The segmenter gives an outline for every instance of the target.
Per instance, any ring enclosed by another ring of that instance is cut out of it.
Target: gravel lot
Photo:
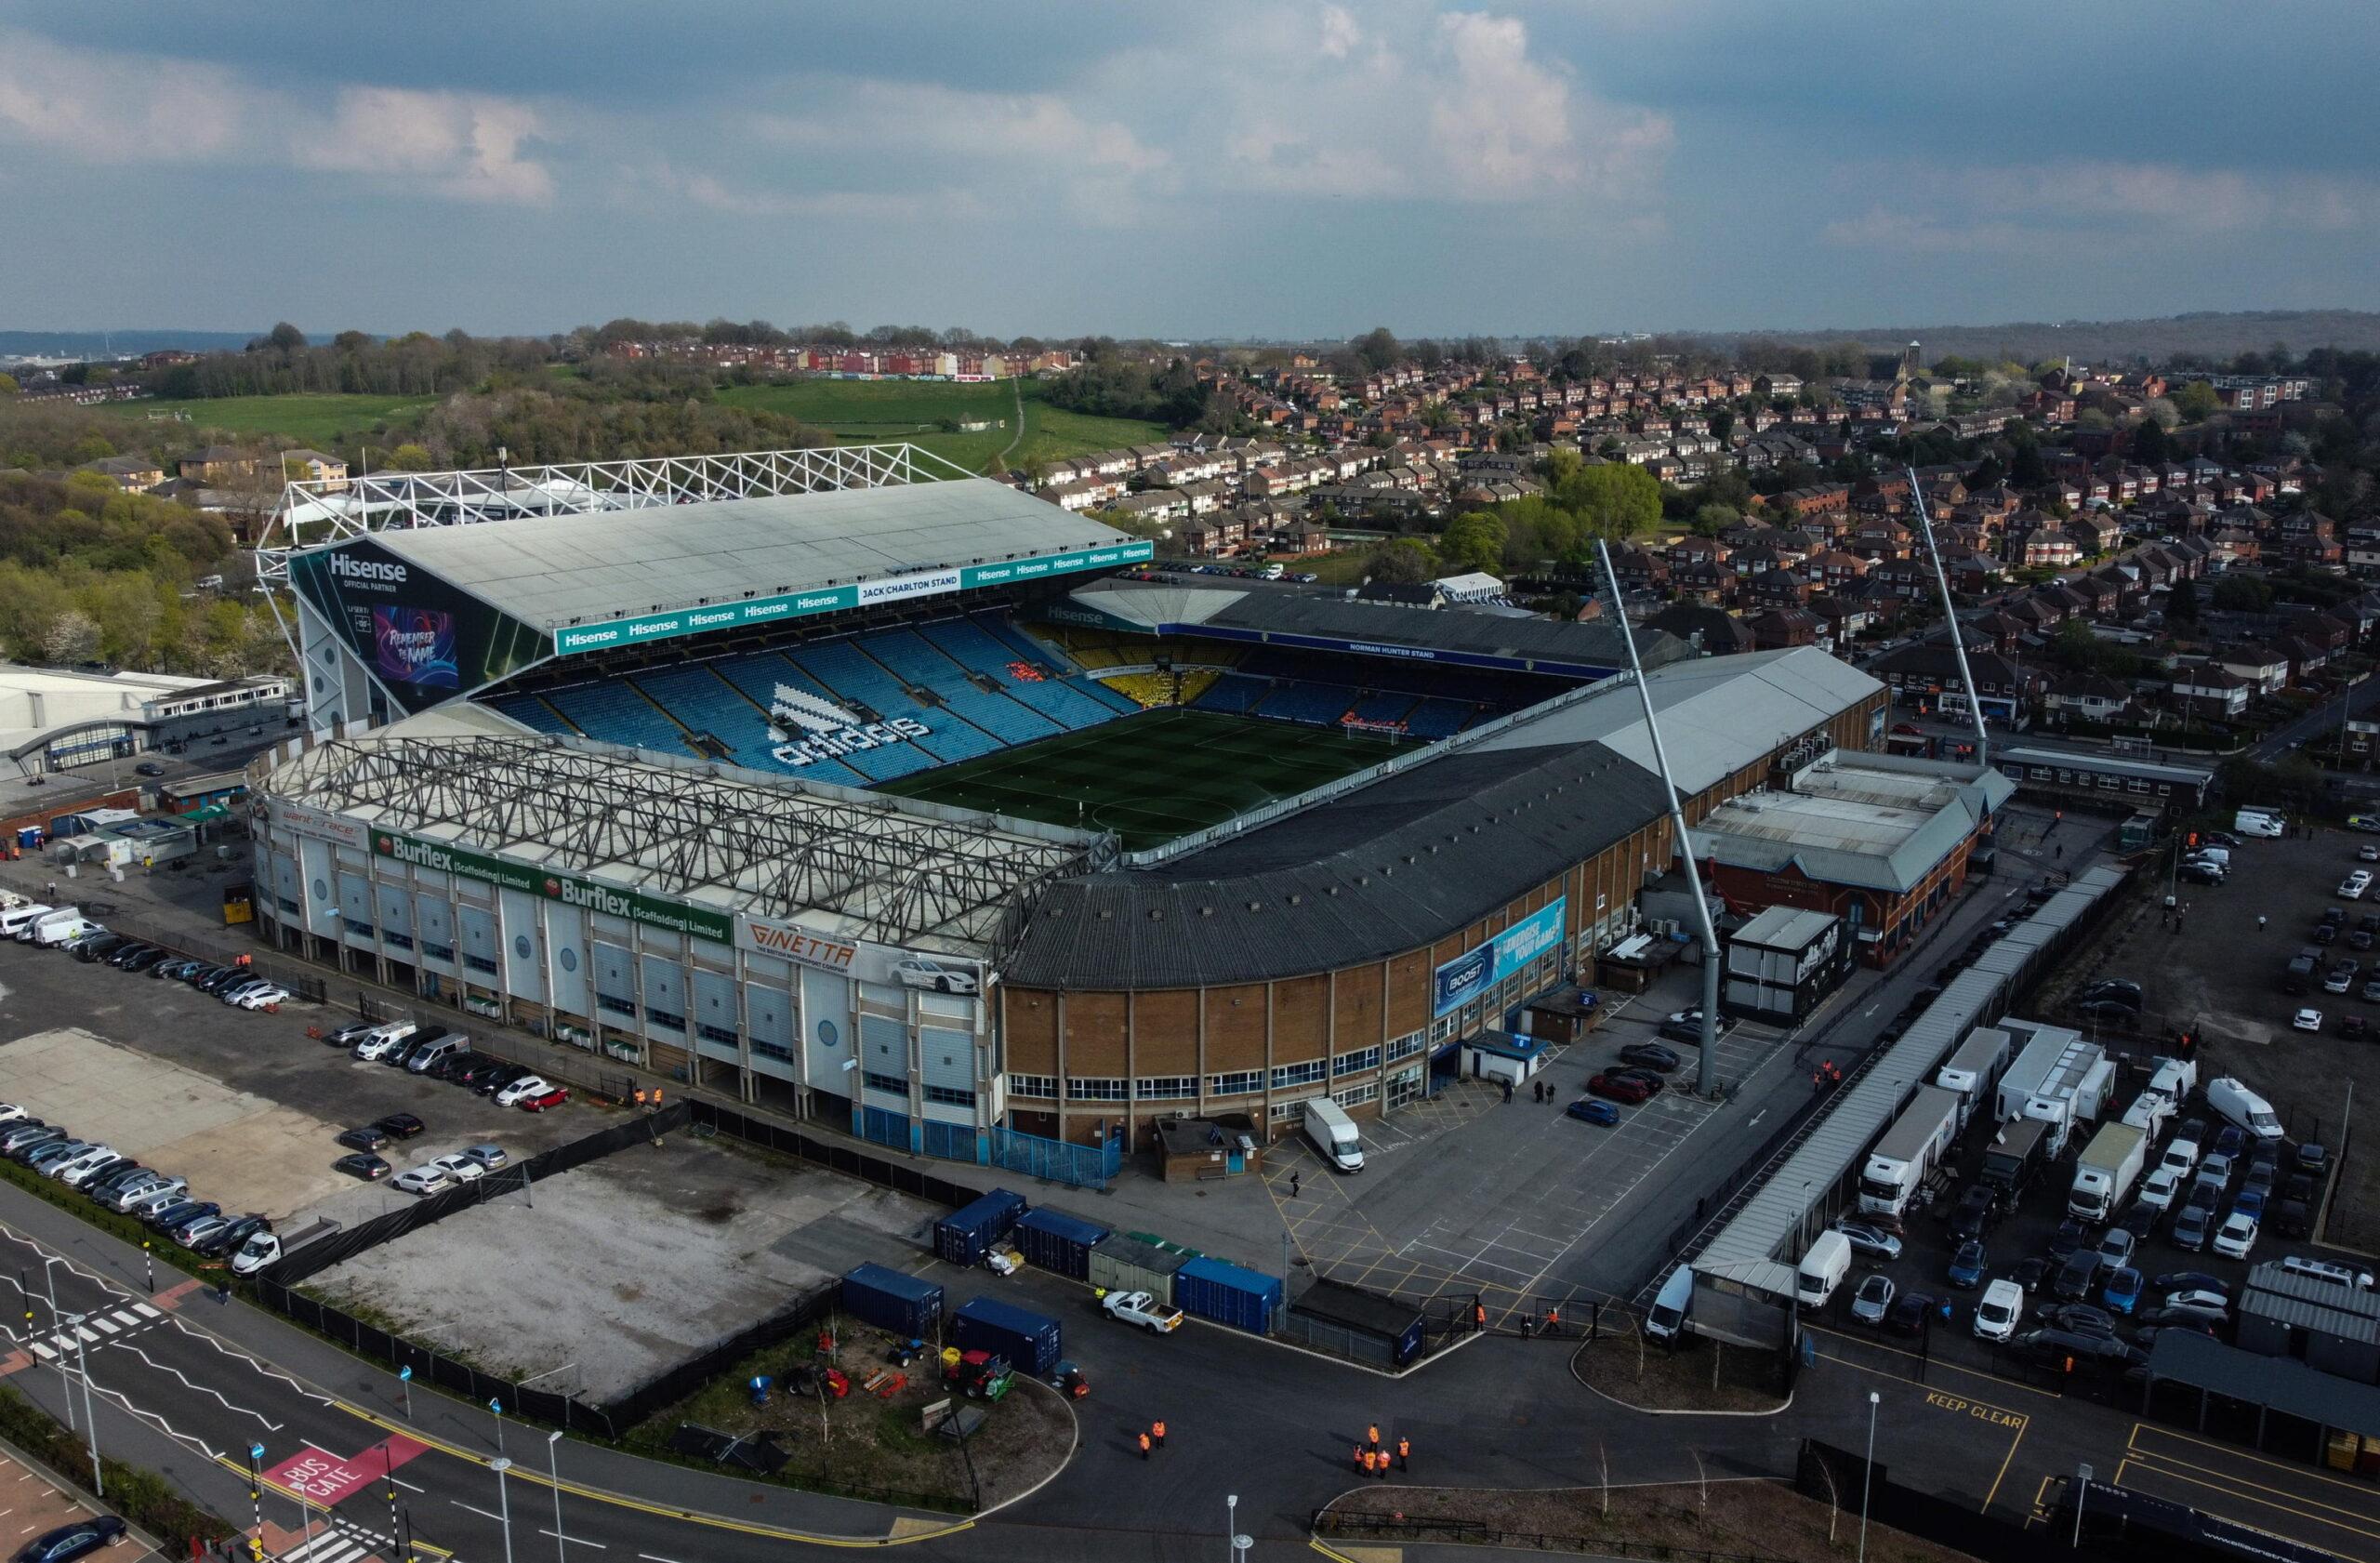
[[[516,1374],[558,1372],[542,1384],[599,1401],[628,1390],[865,1259],[897,1264],[939,1209],[859,1183],[679,1133],[658,1147],[631,1147],[517,1195],[484,1203],[323,1272],[307,1288],[496,1371]]]

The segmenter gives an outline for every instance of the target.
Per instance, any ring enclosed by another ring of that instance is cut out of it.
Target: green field
[[[1116,831],[1126,850],[1143,850],[1215,824],[1277,798],[1290,796],[1382,761],[1402,745],[1391,739],[1208,711],[1160,709],[880,784],[874,790],[959,807],[1005,814],[1045,823]]]
[[[102,409],[135,422],[146,421],[153,415],[186,411],[192,428],[214,428],[240,433],[276,434],[326,445],[342,434],[368,434],[377,425],[414,415],[436,403],[437,397],[324,393],[178,400],[160,399],[104,404]]]
[[[1042,386],[1029,380],[980,383],[892,380],[866,381],[820,378],[776,385],[724,388],[717,394],[721,403],[786,414],[834,434],[842,444],[911,442],[974,473],[1004,455],[1007,467],[1127,444],[1160,442],[1167,437],[1163,425],[1137,420],[1096,417],[1051,407],[1041,399]],[[996,427],[981,432],[944,432],[940,423],[990,419]],[[1024,428],[1017,425],[1021,400]]]

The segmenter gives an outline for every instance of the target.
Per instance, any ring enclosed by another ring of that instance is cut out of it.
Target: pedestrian
[[[1291,1183],[1291,1193],[1293,1199],[1301,1198],[1301,1173],[1293,1170]]]
[[[1137,1439],[1139,1449],[1145,1463],[1151,1458],[1152,1441],[1149,1434],[1145,1431],[1139,1434]]]
[[[1161,1450],[1166,1445],[1167,1430],[1165,1422],[1160,1418],[1154,1422],[1152,1431],[1156,1447]]]
[[[1400,1435],[1396,1444],[1396,1451],[1399,1472],[1409,1471],[1409,1459],[1410,1446],[1408,1437]]]

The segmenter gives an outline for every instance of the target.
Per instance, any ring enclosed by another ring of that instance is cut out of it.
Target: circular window
[[[559,951],[558,960],[562,969],[567,972],[576,972],[578,965],[578,959],[574,948],[564,947]]]
[[[532,941],[526,934],[517,934],[513,942],[513,949],[518,958],[526,960],[532,956],[534,948]]]
[[[312,882],[312,894],[318,900],[326,901],[329,897],[329,888],[324,879],[317,878]]]
[[[838,1028],[831,1020],[822,1020],[817,1023],[816,1031],[817,1039],[824,1047],[832,1048],[838,1045],[839,1038]]]

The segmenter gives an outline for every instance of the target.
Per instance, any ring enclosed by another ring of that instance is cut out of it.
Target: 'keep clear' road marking
[[[2030,1420],[2027,1415],[1938,1391],[1929,1391],[1925,1397],[1926,1405],[1956,1414],[1964,1414],[1990,1424],[2014,1429],[2025,1428]]]

